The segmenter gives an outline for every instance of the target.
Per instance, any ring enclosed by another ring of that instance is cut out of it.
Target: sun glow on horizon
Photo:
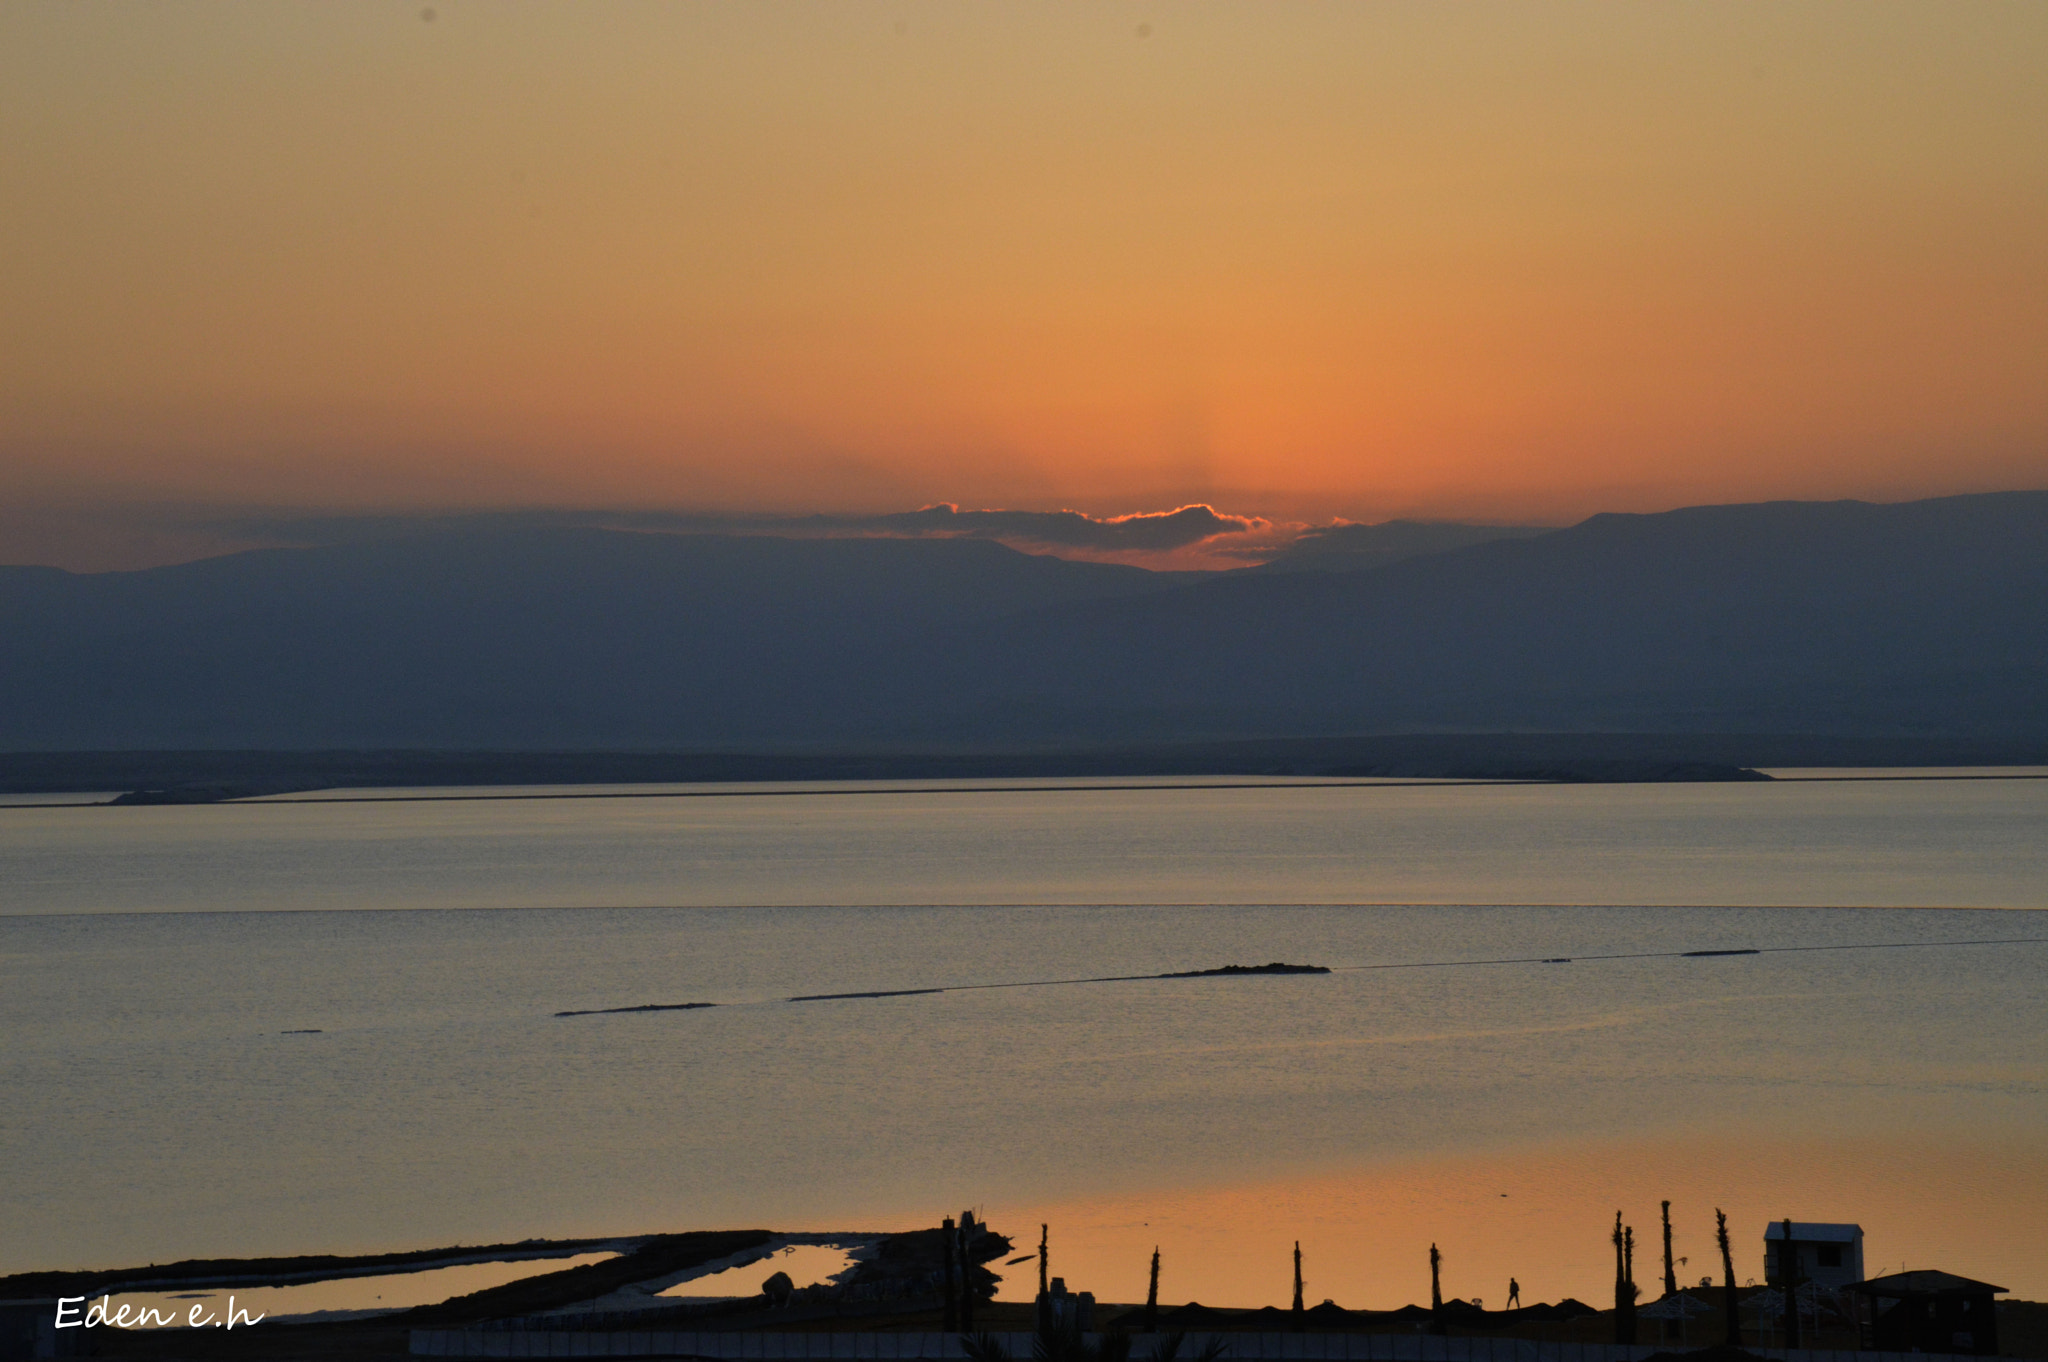
[[[1595,512],[1782,497],[1889,499],[2048,484],[2048,160],[2047,17],[2036,6],[1717,9],[1148,6],[1129,11],[671,5],[583,10],[391,6],[145,10],[86,3],[0,12],[0,227],[0,558],[146,559],[173,551],[162,523],[212,514],[624,508],[736,513],[890,513],[938,502],[1108,517],[1198,503],[1283,523],[1408,518],[1558,524]]]

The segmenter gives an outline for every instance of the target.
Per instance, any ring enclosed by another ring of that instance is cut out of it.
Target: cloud
[[[954,503],[938,503],[912,511],[875,514],[768,515],[656,511],[600,511],[541,510],[432,515],[341,515],[232,517],[214,524],[220,531],[300,543],[326,542],[434,528],[593,527],[675,532],[763,534],[820,537],[974,538],[1102,553],[1167,553],[1225,537],[1270,535],[1274,524],[1262,518],[1228,514],[1202,503],[1164,511],[1099,517],[1072,510],[962,509]]]
[[[1111,551],[1159,552],[1188,547],[1220,536],[1258,533],[1270,528],[1264,519],[1220,513],[1207,504],[1194,504],[1163,512],[1148,512],[1096,518],[1077,511],[962,510],[952,503],[941,503],[915,511],[871,518],[876,529],[942,536],[1016,540],[1051,546]]]
[[[1170,509],[1099,517],[1075,510],[963,509],[955,503],[937,503],[902,512],[797,514],[629,509],[538,508],[490,511],[361,513],[216,506],[100,508],[91,514],[11,516],[0,507],[0,561],[51,563],[84,572],[153,566],[261,547],[305,547],[421,533],[593,528],[654,532],[825,538],[964,538],[1001,542],[1024,551],[1174,570],[1214,570],[1264,566],[1274,569],[1353,570],[1494,539],[1538,534],[1539,528],[1397,521],[1371,525],[1341,521],[1319,526],[1225,512],[1203,502]]]

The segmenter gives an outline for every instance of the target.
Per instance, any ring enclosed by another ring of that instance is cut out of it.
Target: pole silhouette
[[[1429,1258],[1431,1273],[1431,1307],[1433,1314],[1441,1315],[1443,1304],[1440,1282],[1440,1272],[1441,1256],[1437,1246],[1433,1243],[1430,1248]]]

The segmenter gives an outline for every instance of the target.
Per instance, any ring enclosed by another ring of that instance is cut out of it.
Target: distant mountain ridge
[[[1531,538],[1551,531],[1543,527],[1393,520],[1376,524],[1344,524],[1309,530],[1261,564],[1243,571],[1262,573],[1298,571],[1357,571],[1495,540]]]
[[[1595,517],[1565,530],[1471,544],[1353,571],[1175,574],[1026,555],[986,541],[743,537],[557,528],[447,530],[322,548],[265,550],[141,572],[78,575],[45,568],[0,568],[0,750],[228,748],[698,749],[1077,742],[1438,730],[2037,734],[2048,731],[2048,494],[2027,491],[1896,504],[1782,502]]]
[[[1606,514],[1531,540],[1490,542],[1354,574],[1278,578],[1248,575],[1197,584],[1163,598],[1073,607],[1029,637],[1010,625],[1010,644],[1029,667],[1004,675],[1005,693],[1041,706],[1086,706],[1194,729],[1248,712],[1254,695],[1267,731],[1342,732],[1346,727],[1804,731],[2038,731],[2048,723],[2048,493],[2013,493],[1885,505],[1850,502],[1707,506],[1653,515]]]

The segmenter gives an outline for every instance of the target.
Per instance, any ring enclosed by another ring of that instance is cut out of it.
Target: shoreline
[[[161,802],[210,802],[325,790],[656,785],[733,786],[751,783],[832,782],[874,787],[877,782],[1142,779],[1497,780],[1622,783],[1762,779],[1765,768],[1855,769],[2010,768],[2048,765],[2048,735],[1861,735],[1683,732],[1552,732],[1356,734],[992,747],[897,747],[739,751],[437,750],[433,749],[259,750],[156,749],[0,751],[0,794],[149,792]]]

